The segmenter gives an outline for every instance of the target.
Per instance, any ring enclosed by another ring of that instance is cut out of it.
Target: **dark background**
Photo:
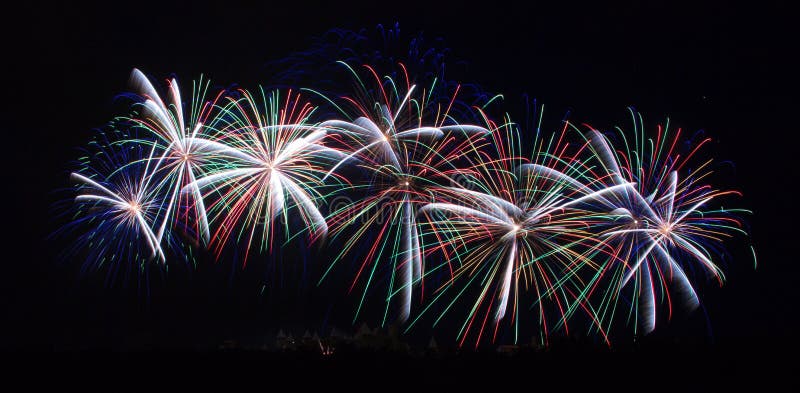
[[[0,348],[14,353],[72,353],[77,350],[116,350],[212,348],[227,338],[245,339],[273,334],[276,326],[294,326],[302,332],[304,320],[317,325],[326,307],[310,306],[316,298],[303,298],[297,288],[268,301],[258,295],[258,280],[224,264],[151,282],[151,296],[140,296],[135,284],[106,286],[102,277],[79,276],[77,267],[55,259],[57,243],[45,237],[58,225],[52,205],[64,195],[56,191],[69,186],[67,174],[80,146],[118,111],[113,97],[127,90],[130,70],[135,66],[160,80],[174,73],[185,84],[203,72],[219,86],[264,84],[263,65],[308,46],[312,37],[333,28],[361,29],[398,22],[405,33],[424,31],[426,37],[443,37],[455,57],[467,61],[472,80],[513,100],[527,93],[545,104],[552,115],[571,111],[571,118],[603,128],[627,124],[626,106],[635,105],[652,127],[666,117],[689,132],[702,129],[716,140],[711,152],[718,160],[736,163],[723,178],[745,194],[738,204],[756,212],[748,219],[760,263],[755,270],[745,247],[726,267],[727,283],[720,289],[706,284],[700,297],[705,308],[655,332],[666,340],[694,338],[739,354],[743,368],[763,363],[797,344],[797,259],[795,202],[797,131],[794,81],[796,42],[788,2],[766,2],[741,6],[717,2],[678,6],[666,1],[618,3],[612,6],[570,3],[513,5],[492,1],[481,4],[382,2],[363,4],[292,2],[268,2],[254,8],[226,0],[215,5],[188,3],[171,5],[136,2],[63,4],[22,4],[6,10],[3,31],[4,102],[2,107],[4,256],[0,273],[2,295]]]

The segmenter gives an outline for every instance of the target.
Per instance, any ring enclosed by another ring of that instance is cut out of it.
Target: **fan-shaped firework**
[[[326,129],[309,121],[314,107],[290,91],[283,98],[278,91],[268,93],[261,89],[260,100],[244,89],[239,91],[241,98],[226,97],[228,104],[224,105],[221,126],[206,138],[191,138],[190,142],[201,149],[227,159],[227,164],[210,168],[198,179],[186,186],[183,190],[199,188],[208,201],[209,224],[212,228],[212,244],[218,256],[226,243],[232,241],[245,246],[245,262],[254,244],[262,251],[271,247],[275,230],[275,219],[281,216],[286,224],[288,237],[289,224],[288,213],[294,208],[315,238],[324,237],[327,232],[327,225],[317,206],[321,194],[317,191],[326,173],[323,166],[327,161],[341,158],[342,154],[319,143],[326,134]]]
[[[739,195],[737,191],[720,191],[707,184],[712,160],[707,160],[691,171],[688,166],[698,151],[709,142],[709,137],[695,144],[691,139],[682,140],[681,130],[670,133],[668,120],[665,127],[659,126],[654,140],[645,134],[642,117],[631,109],[634,128],[632,145],[619,127],[613,137],[617,144],[612,146],[612,139],[595,130],[588,131],[587,137],[598,163],[598,169],[609,176],[602,176],[611,184],[634,183],[635,187],[611,195],[605,200],[609,220],[597,234],[612,250],[608,258],[595,258],[599,264],[589,287],[588,296],[600,295],[597,316],[610,324],[620,295],[624,294],[625,287],[632,288],[631,311],[637,314],[646,333],[655,328],[657,295],[667,302],[670,317],[673,303],[670,287],[676,286],[685,303],[691,307],[698,306],[698,298],[686,272],[698,267],[712,275],[721,283],[724,277],[720,268],[712,259],[719,244],[737,232],[745,234],[740,219],[735,215],[746,211],[737,209],[722,209],[708,208],[712,201],[727,195]]]
[[[335,234],[341,234],[345,228],[357,223],[355,235],[346,240],[342,252],[334,263],[360,243],[371,228],[377,228],[374,242],[361,264],[350,288],[352,290],[363,274],[367,276],[358,311],[360,309],[373,281],[376,270],[391,269],[384,322],[387,316],[391,300],[395,295],[401,298],[399,319],[405,320],[410,313],[413,283],[420,279],[423,269],[416,217],[417,206],[430,198],[431,188],[453,182],[451,176],[456,172],[458,160],[476,150],[475,137],[487,131],[484,127],[458,124],[449,115],[457,90],[448,102],[430,101],[437,86],[417,89],[408,74],[403,73],[400,81],[387,76],[382,80],[370,66],[364,66],[377,88],[369,89],[356,72],[346,65],[358,83],[360,99],[341,98],[353,106],[355,121],[330,120],[321,124],[337,131],[350,150],[349,155],[329,170],[331,174],[350,159],[357,159],[370,174],[371,182],[353,187],[368,190],[365,197],[337,207],[331,214],[330,221]]]
[[[165,261],[165,254],[161,244],[163,239],[152,229],[163,213],[164,203],[157,181],[153,177],[153,169],[150,162],[156,149],[145,150],[144,146],[117,141],[111,141],[103,134],[90,144],[87,155],[80,160],[81,168],[70,176],[77,186],[75,213],[64,231],[78,234],[72,252],[86,255],[87,267],[96,269],[108,264],[111,280],[120,273],[143,272],[152,260]],[[120,131],[111,131],[113,135]]]
[[[177,81],[173,78],[168,82],[169,98],[168,105],[164,102],[146,76],[135,68],[130,79],[144,100],[139,105],[140,111],[131,120],[157,140],[143,139],[136,141],[143,144],[153,144],[158,150],[156,161],[153,165],[153,171],[158,173],[167,193],[167,208],[157,228],[157,237],[161,237],[170,224],[179,221],[184,229],[190,229],[193,235],[199,235],[205,243],[209,241],[209,230],[204,201],[195,181],[197,176],[212,157],[208,157],[203,144],[195,143],[204,133],[204,129],[212,129],[220,118],[215,115],[216,103],[203,100],[208,87],[208,82],[199,81],[195,83],[190,110],[185,109]],[[181,193],[184,187],[188,192]]]
[[[427,247],[430,252],[440,250],[445,257],[443,263],[430,271],[443,270],[450,276],[438,290],[431,306],[451,295],[436,323],[466,294],[477,292],[475,300],[465,300],[472,305],[459,333],[461,344],[465,341],[474,325],[478,326],[476,346],[480,341],[488,322],[494,323],[493,340],[502,321],[510,307],[516,338],[521,302],[526,292],[533,292],[532,303],[537,306],[539,322],[546,336],[548,327],[545,300],[552,300],[557,310],[559,324],[563,324],[580,304],[581,279],[578,274],[599,242],[591,232],[596,220],[592,207],[599,199],[630,186],[626,183],[601,188],[596,179],[586,176],[586,171],[566,151],[568,146],[561,137],[534,141],[539,150],[530,161],[519,154],[521,144],[518,129],[509,121],[499,126],[488,120],[498,155],[482,152],[481,160],[474,164],[469,188],[443,187],[436,201],[425,206],[419,212],[427,217],[424,235],[432,241]],[[467,291],[472,286],[479,286],[478,290]]]

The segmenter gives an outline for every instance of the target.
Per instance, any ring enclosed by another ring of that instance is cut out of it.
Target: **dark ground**
[[[12,380],[21,375],[26,387],[69,387],[81,390],[120,390],[124,391],[161,390],[238,390],[288,388],[293,389],[351,389],[357,391],[389,390],[532,389],[642,391],[737,391],[755,389],[762,391],[797,391],[796,364],[791,356],[779,357],[779,351],[751,345],[722,348],[677,347],[673,345],[630,351],[609,352],[583,346],[511,355],[477,352],[419,357],[382,353],[361,352],[324,358],[318,355],[231,351],[211,352],[174,351],[114,352],[101,351],[41,353],[37,356],[9,357],[16,360],[11,369],[25,372],[12,374]]]
[[[760,390],[796,391],[798,313],[795,191],[797,146],[796,103],[796,24],[788,2],[762,2],[739,6],[717,1],[679,6],[669,2],[625,2],[613,6],[572,4],[548,5],[373,3],[369,5],[278,3],[252,8],[228,1],[211,6],[191,3],[171,5],[141,3],[17,4],[4,10],[3,38],[4,96],[3,113],[5,255],[0,273],[2,300],[0,347],[8,375],[32,374],[24,383],[125,389],[132,385],[165,387],[162,376],[177,387],[204,385],[207,378],[231,386],[254,382],[259,389],[272,389],[275,380],[289,380],[298,388],[330,382],[366,391],[403,386],[473,387],[473,381],[497,381],[506,386],[574,388],[604,386],[646,390],[718,390],[741,387],[741,381],[755,382]],[[556,114],[572,110],[572,116],[602,127],[626,121],[625,105],[634,105],[654,123],[666,115],[689,130],[704,129],[717,140],[714,155],[737,164],[728,184],[745,192],[740,204],[756,211],[750,221],[760,265],[754,270],[746,253],[726,267],[728,281],[722,289],[706,288],[702,296],[705,312],[659,330],[651,342],[637,349],[605,350],[586,344],[509,357],[487,353],[425,359],[363,354],[322,359],[257,352],[194,351],[195,347],[213,348],[224,340],[308,319],[314,307],[274,308],[269,314],[243,278],[215,277],[225,266],[198,273],[194,281],[185,277],[170,278],[156,296],[145,301],[131,289],[105,287],[101,278],[78,278],[75,267],[54,262],[59,246],[46,238],[56,224],[51,206],[60,196],[53,191],[67,186],[69,164],[92,131],[115,114],[111,98],[125,89],[129,71],[134,66],[160,77],[174,73],[184,81],[204,73],[223,85],[256,86],[264,63],[306,46],[308,38],[334,27],[355,29],[398,21],[406,32],[424,30],[427,37],[443,36],[457,57],[469,61],[473,78],[487,88],[517,98],[525,91],[540,99]]]

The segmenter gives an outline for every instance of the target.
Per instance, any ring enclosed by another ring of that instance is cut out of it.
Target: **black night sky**
[[[207,353],[195,354],[193,350],[215,348],[229,338],[245,343],[265,336],[269,342],[279,326],[300,333],[332,325],[348,328],[351,305],[336,288],[277,283],[269,296],[259,295],[261,274],[220,262],[150,280],[150,296],[142,296],[135,283],[106,285],[102,276],[80,275],[80,263],[56,258],[64,243],[47,237],[59,224],[54,205],[69,185],[70,163],[94,131],[120,112],[115,96],[128,90],[129,73],[134,66],[161,80],[171,75],[186,83],[204,73],[218,87],[267,85],[267,64],[309,46],[311,39],[332,28],[367,29],[398,22],[404,35],[422,31],[427,39],[441,37],[470,80],[515,102],[525,93],[545,104],[554,120],[569,110],[570,118],[602,127],[627,124],[626,106],[635,106],[652,126],[667,117],[688,131],[703,130],[715,140],[710,152],[717,160],[735,163],[718,181],[745,194],[738,204],[755,212],[748,220],[758,256],[758,269],[754,269],[747,247],[731,246],[735,259],[724,267],[728,281],[722,288],[701,284],[702,309],[659,326],[651,339],[656,350],[676,356],[668,343],[690,343],[701,350],[735,355],[710,357],[721,374],[758,366],[769,372],[781,370],[779,354],[796,348],[798,320],[796,309],[798,272],[794,231],[797,175],[793,163],[797,148],[796,95],[790,74],[797,72],[794,23],[787,2],[741,6],[714,1],[701,5],[677,6],[668,1],[622,2],[613,6],[559,2],[558,6],[527,2],[512,5],[494,1],[471,4],[428,2],[373,2],[366,4],[295,2],[269,2],[253,7],[226,0],[213,5],[110,2],[71,4],[21,4],[17,10],[6,10],[3,26],[3,172],[4,242],[0,286],[0,348],[6,358],[55,359],[53,366],[77,359],[125,358],[127,364],[157,358],[162,350],[184,361],[203,356],[220,361]],[[446,342],[450,336],[424,329],[414,340]],[[680,374],[683,366],[676,366],[669,373]]]

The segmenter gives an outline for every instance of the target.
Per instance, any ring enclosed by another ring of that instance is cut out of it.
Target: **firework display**
[[[739,209],[722,209],[717,201],[740,193],[718,189],[710,184],[713,161],[697,159],[709,139],[697,142],[665,124],[650,134],[640,114],[631,109],[634,130],[605,132],[564,120],[556,131],[541,130],[541,107],[536,107],[539,123],[528,130],[506,113],[493,117],[487,109],[492,97],[479,104],[460,101],[460,85],[411,74],[403,63],[396,63],[399,72],[385,75],[371,65],[339,62],[354,86],[349,94],[317,93],[312,86],[279,90],[235,88],[208,95],[209,81],[196,81],[187,104],[176,79],[167,80],[165,94],[138,69],[131,73],[135,99],[130,114],[118,118],[92,142],[72,176],[75,195],[68,233],[78,237],[73,254],[86,259],[89,266],[127,273],[166,265],[187,251],[205,249],[220,260],[230,248],[247,263],[301,236],[332,251],[319,281],[329,280],[333,271],[347,273],[349,290],[357,299],[354,322],[373,299],[380,305],[380,323],[403,322],[407,330],[431,318],[434,326],[451,317],[458,321],[455,336],[459,344],[497,341],[504,328],[515,343],[527,325],[546,343],[548,334],[585,321],[604,341],[619,320],[647,333],[654,329],[663,304],[669,319],[676,304],[697,307],[700,299],[693,283],[704,274],[723,284],[724,276],[719,256],[725,254],[724,241],[737,234],[748,236]],[[332,115],[318,109],[326,105],[334,109]]]

